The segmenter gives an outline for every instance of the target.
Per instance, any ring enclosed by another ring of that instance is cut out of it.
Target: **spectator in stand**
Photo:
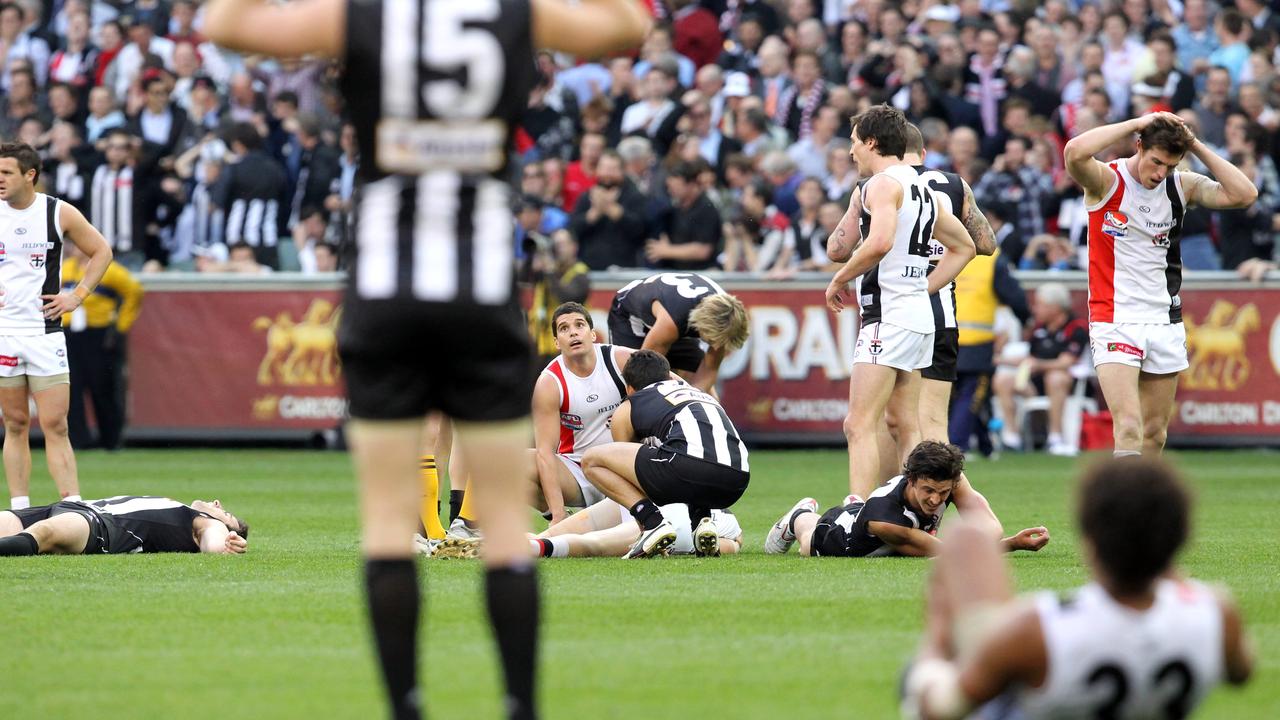
[[[1231,163],[1240,169],[1256,186],[1259,192],[1258,199],[1247,207],[1217,211],[1221,259],[1221,268],[1233,271],[1250,259],[1270,260],[1275,253],[1276,214],[1277,208],[1271,204],[1275,191],[1265,188],[1253,153],[1243,151],[1234,153],[1230,157]]]
[[[812,133],[812,121],[818,110],[827,101],[827,91],[826,84],[821,75],[820,58],[812,51],[803,50],[795,53],[792,63],[792,71],[793,83],[782,92],[774,118],[778,125],[786,129],[792,139],[803,140]]]
[[[194,134],[213,132],[221,127],[225,114],[217,88],[213,80],[206,76],[200,75],[192,78],[184,108],[188,114],[188,118]]]
[[[818,269],[826,265],[826,241],[832,230],[823,226],[821,215],[821,207],[827,202],[822,183],[817,177],[805,177],[797,188],[796,197],[799,206],[797,210],[790,218],[790,226],[796,236],[794,242],[798,261],[802,269]]]
[[[1219,12],[1215,19],[1214,28],[1219,46],[1207,57],[1211,67],[1221,67],[1226,68],[1232,81],[1233,89],[1237,86],[1246,67],[1249,55],[1249,48],[1247,44],[1252,28],[1235,8],[1228,8]]]
[[[687,132],[695,143],[700,156],[707,161],[716,172],[718,178],[723,178],[724,167],[728,157],[741,152],[742,146],[736,139],[724,137],[719,130],[715,128],[712,122],[712,104],[700,94],[688,108],[684,116],[688,121]]]
[[[720,15],[721,29],[730,32],[737,26],[750,22],[756,23],[764,36],[778,33],[782,28],[781,18],[776,8],[771,4],[770,0],[739,0],[735,3],[728,3],[729,7]]]
[[[640,56],[642,60],[634,65],[634,76],[642,82],[655,64],[672,62],[670,78],[680,86],[692,87],[695,80],[697,65],[689,58],[674,50],[671,26],[656,24],[652,29],[641,49]]]
[[[671,0],[674,40],[673,47],[676,52],[688,58],[699,68],[715,62],[719,55],[723,46],[723,38],[719,29],[717,17],[710,11],[699,6],[696,0]]]
[[[849,154],[849,142],[841,141],[827,150],[827,179],[822,184],[823,190],[827,190],[827,200],[838,201],[842,205],[847,205],[859,180],[858,168],[854,167],[854,161]]]
[[[784,98],[792,84],[788,57],[789,51],[786,43],[775,36],[768,36],[760,47],[758,72],[760,87],[758,95],[763,101],[763,111],[767,117],[778,118],[785,110]]]
[[[711,110],[710,122],[713,127],[719,130],[721,121],[725,107],[725,77],[724,72],[718,65],[708,64],[699,69],[695,78],[695,89],[707,99]]]
[[[741,108],[736,122],[737,134],[736,138],[742,145],[742,154],[754,160],[762,157],[776,148],[777,144],[769,133],[770,127],[768,116],[762,110],[754,108]]]
[[[596,183],[597,165],[601,156],[605,149],[605,139],[602,134],[589,132],[583,134],[579,143],[578,159],[568,164],[565,170],[563,186],[563,208],[568,212],[573,212],[576,208],[579,197]]]
[[[798,24],[796,28],[795,47],[797,51],[812,52],[819,60],[822,78],[825,82],[843,84],[848,81],[839,55],[830,45],[830,39],[821,20],[814,18],[810,18]]]
[[[83,106],[82,96],[69,85],[61,82],[51,82],[47,92],[47,100],[52,122],[62,121],[82,128],[89,113]]]
[[[135,174],[136,155],[140,150],[142,141],[122,128],[112,128],[105,133],[101,141],[105,160],[94,172],[90,186],[90,215],[93,226],[99,230],[113,250],[115,260],[130,269],[137,270],[145,260],[142,248],[146,221],[143,200]]]
[[[292,181],[293,192],[291,198],[287,228],[299,221],[302,209],[306,207],[322,208],[324,203],[340,173],[339,150],[323,140],[319,118],[314,113],[302,113],[296,118],[295,133],[298,142],[294,147],[296,153],[286,159],[285,167]]]
[[[231,261],[235,264],[238,246],[248,247],[256,254],[257,262],[272,268],[278,267],[279,216],[287,182],[284,168],[263,151],[263,140],[254,125],[239,122],[227,131],[227,142],[236,160],[223,168],[218,185],[212,189],[212,203],[225,214],[225,240],[231,251]],[[239,256],[245,255],[241,249]]]
[[[982,208],[984,214],[992,228],[1002,261],[1008,264],[1010,269],[1016,268],[1025,251],[1026,244],[1014,221],[1016,213],[1007,206],[1000,203],[983,203]]]
[[[146,96],[146,104],[138,113],[129,118],[127,128],[132,135],[142,138],[143,142],[139,164],[149,167],[157,166],[167,171],[172,169],[175,157],[187,148],[192,140],[188,135],[188,114],[170,101],[169,82],[162,73],[157,72],[144,79],[143,86]]]
[[[88,217],[89,213],[88,193],[94,160],[94,148],[82,142],[80,127],[66,122],[56,122],[50,132],[50,144],[40,179],[43,186],[41,191],[70,203]]]
[[[1234,107],[1230,99],[1232,84],[1232,75],[1226,67],[1214,66],[1207,71],[1204,91],[1193,108],[1200,126],[1201,133],[1200,137],[1205,143],[1214,147],[1223,147],[1225,143],[1225,128],[1227,116],[1231,113]]]
[[[115,128],[123,128],[128,121],[123,112],[116,107],[114,98],[109,90],[103,87],[94,87],[89,94],[89,115],[85,121],[85,137],[87,142],[96,143],[104,134],[108,130]]]
[[[0,4],[0,53],[4,53],[0,59],[1,67],[7,67],[17,60],[26,60],[34,74],[34,86],[42,87],[45,83],[50,65],[50,47],[43,38],[24,32],[25,21],[23,9],[16,3],[5,2]],[[11,90],[6,84],[2,89]]]
[[[841,143],[834,137],[840,123],[840,118],[836,109],[828,104],[819,108],[813,119],[811,135],[792,144],[786,152],[803,176],[824,180],[829,177],[827,158],[829,151]]]
[[[950,133],[947,142],[947,155],[950,161],[945,169],[960,175],[973,186],[978,184],[977,164],[979,160],[979,154],[980,144],[977,132],[971,128],[964,126],[954,128]]]
[[[595,184],[577,200],[571,220],[570,227],[581,249],[583,261],[593,270],[604,270],[613,267],[636,267],[641,249],[647,236],[645,198],[625,175],[622,157],[615,151],[610,150],[603,153],[598,163],[598,174]]]
[[[258,114],[266,114],[266,99],[251,76],[245,72],[235,72],[231,77],[228,86],[227,99],[228,119],[233,122],[253,122]]]
[[[999,106],[1006,93],[1006,84],[1002,74],[1003,59],[1001,54],[999,33],[993,28],[985,27],[977,32],[976,50],[969,64],[970,79],[966,84],[965,99],[978,107],[984,132],[989,135],[997,134],[999,127]]]
[[[64,46],[55,53],[50,62],[49,81],[65,83],[75,88],[82,101],[87,99],[87,94],[94,81],[94,70],[99,53],[98,49],[92,44],[90,36],[91,29],[89,16],[81,11],[68,17],[66,34]]]
[[[144,291],[140,283],[118,262],[112,261],[96,289],[85,298],[82,306],[61,319],[66,332],[67,358],[70,370],[70,400],[67,420],[70,440],[75,449],[98,447],[113,451],[122,448],[125,419],[125,385],[126,339],[139,314]],[[86,257],[74,243],[68,243],[61,271],[64,290],[73,288],[83,279]],[[96,440],[88,427],[85,400],[86,392],[92,400],[97,436]]]
[[[120,52],[114,63],[116,75],[112,86],[116,99],[122,102],[127,99],[130,86],[141,77],[146,57],[152,55],[159,57],[165,68],[172,68],[174,43],[163,37],[156,37],[154,30],[147,22],[138,22],[136,16],[122,15],[121,19],[128,27],[129,42]]]
[[[718,56],[717,63],[726,73],[754,73],[758,64],[758,49],[766,35],[758,15],[743,15],[741,20],[736,26],[730,26],[737,38],[725,41],[725,50]]]
[[[324,200],[324,207],[329,214],[330,234],[328,240],[339,247],[345,247],[349,237],[349,231],[353,225],[352,211],[354,200],[356,177],[359,167],[359,149],[354,126],[348,122],[340,126],[339,141],[338,175],[331,185],[330,192]],[[567,215],[556,207],[556,217],[548,221],[549,230],[557,229],[567,224]]]
[[[1048,450],[1053,455],[1073,455],[1075,443],[1065,442],[1062,433],[1064,404],[1075,382],[1071,371],[1088,347],[1088,327],[1086,321],[1072,314],[1070,291],[1061,283],[1047,283],[1037,288],[1031,308],[1035,325],[1030,334],[1028,357],[1007,360],[1008,352],[1002,357],[993,380],[993,386],[1005,423],[1001,437],[1004,446],[1014,450],[1023,449],[1020,428],[1014,427],[1015,395],[1044,394],[1050,400]]]
[[[1122,111],[1128,107],[1130,87],[1135,79],[1136,66],[1146,53],[1146,49],[1139,40],[1130,35],[1131,23],[1125,14],[1117,11],[1109,14],[1104,18],[1102,35],[1100,39],[1104,49],[1104,61],[1101,69],[1106,79],[1107,89],[1114,106]]]
[[[788,218],[800,208],[796,198],[796,192],[804,177],[797,169],[796,165],[784,151],[778,150],[769,153],[762,158],[759,167],[761,173],[774,189],[770,204],[775,206]]]
[[[314,206],[308,206],[299,213],[299,220],[292,227],[292,239],[299,272],[310,275],[320,272],[317,268],[316,248],[326,243],[328,232],[328,223],[324,209]],[[517,219],[520,213],[517,208]]]
[[[1024,100],[1028,104],[1031,114],[1046,118],[1052,117],[1061,101],[1059,94],[1036,83],[1037,61],[1034,51],[1026,47],[1016,47],[1008,53],[1003,69],[1003,74],[1006,80],[1006,103],[1016,98]]]
[[[658,238],[647,243],[645,249],[645,257],[654,267],[677,270],[698,270],[714,267],[722,238],[721,220],[714,206],[706,196],[698,182],[698,170],[693,164],[681,161],[672,167],[666,180],[668,192],[673,205],[665,230]]]
[[[973,189],[982,206],[994,203],[1005,203],[1017,208],[1017,223],[1019,231],[1025,235],[1038,235],[1044,232],[1044,205],[1054,191],[1052,177],[1027,165],[1027,153],[1030,149],[1030,141],[1021,137],[1012,137],[1005,143],[1005,152],[996,158],[990,170]]]
[[[787,217],[769,202],[773,191],[767,181],[756,178],[744,186],[739,215],[727,223],[724,232],[725,247],[721,262],[724,270],[764,273],[771,279],[780,279],[788,276],[796,263],[796,235]]]
[[[1184,0],[1182,22],[1174,26],[1171,33],[1177,45],[1179,61],[1179,66],[1190,72],[1192,76],[1197,78],[1198,86],[1203,87],[1203,76],[1211,66],[1208,59],[1218,47],[1217,37],[1211,24],[1210,0]]]
[[[653,143],[656,154],[664,157],[676,133],[676,126],[680,116],[681,107],[670,98],[677,87],[674,58],[669,55],[658,60],[641,81],[642,99],[626,109],[622,117],[620,130],[623,135],[644,135]]]
[[[1063,61],[1063,57],[1059,45],[1059,33],[1049,25],[1041,23],[1030,34],[1030,44],[1035,56],[1034,70],[1031,80],[1034,84],[1052,93],[1059,99],[1065,87],[1075,76],[1077,69]]]
[[[1196,97],[1194,78],[1187,72],[1177,67],[1178,56],[1176,43],[1168,33],[1160,33],[1151,37],[1147,44],[1152,57],[1155,73],[1166,78],[1163,88],[1162,98],[1174,112],[1192,107]]]
[[[587,265],[578,258],[578,245],[572,233],[567,230],[558,230],[549,240],[538,247],[535,253],[530,254],[528,273],[533,287],[533,296],[528,318],[530,334],[534,340],[538,356],[548,362],[559,354],[554,338],[555,333],[551,325],[554,309],[564,302],[587,303],[591,282]]]
[[[198,265],[201,252],[208,261],[209,255],[205,250],[215,245],[219,247],[222,258],[219,262],[225,262],[226,248],[224,241],[225,214],[213,202],[212,188],[217,185],[222,173],[227,153],[226,143],[214,136],[209,136],[178,157],[175,163],[176,174],[185,184],[183,193],[185,204],[175,224],[175,247],[170,260],[178,264],[185,262],[194,254]]]
[[[29,117],[37,117],[46,122],[50,115],[42,109],[37,92],[37,87],[34,73],[26,67],[18,67],[8,72],[9,90],[7,95],[1,99],[3,111],[0,115],[0,136],[9,137],[16,135],[21,123]]]
[[[259,262],[257,249],[247,243],[241,242],[230,246],[225,272],[244,275],[262,275],[274,272],[274,267]]]
[[[100,50],[95,64],[93,82],[94,86],[106,86],[110,91],[113,86],[108,83],[108,71],[113,79],[118,70],[115,62],[125,45],[125,30],[123,25],[114,19],[97,27],[96,44]],[[114,91],[112,95],[114,100]]]

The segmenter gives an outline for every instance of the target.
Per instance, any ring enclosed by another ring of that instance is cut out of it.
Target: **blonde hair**
[[[748,338],[750,330],[746,308],[740,300],[734,296],[726,293],[707,296],[694,308],[689,317],[689,325],[698,332],[699,337],[713,347],[726,348],[733,350],[742,347]]]

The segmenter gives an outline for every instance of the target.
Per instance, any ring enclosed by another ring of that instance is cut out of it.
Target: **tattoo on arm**
[[[972,190],[967,182],[962,181],[968,210],[963,222],[966,229],[973,240],[978,254],[991,256],[997,248],[994,232],[984,215],[977,206]]]

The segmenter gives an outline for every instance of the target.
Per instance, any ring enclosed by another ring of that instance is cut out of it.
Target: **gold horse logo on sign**
[[[1216,300],[1201,324],[1197,324],[1190,316],[1184,317],[1189,355],[1189,368],[1183,376],[1182,385],[1187,388],[1200,390],[1236,390],[1248,380],[1251,366],[1246,356],[1246,335],[1259,329],[1261,320],[1258,308],[1252,303],[1239,307],[1225,300]]]
[[[311,386],[337,384],[340,366],[337,353],[336,330],[343,310],[327,300],[317,299],[312,302],[299,321],[295,322],[289,312],[280,312],[275,319],[260,317],[253,321],[253,330],[266,332],[266,352],[260,363],[257,378],[258,385]]]

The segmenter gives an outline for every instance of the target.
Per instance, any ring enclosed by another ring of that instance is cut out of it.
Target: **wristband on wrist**
[[[78,285],[73,289],[73,294],[83,302],[91,292],[90,289],[82,285]]]

